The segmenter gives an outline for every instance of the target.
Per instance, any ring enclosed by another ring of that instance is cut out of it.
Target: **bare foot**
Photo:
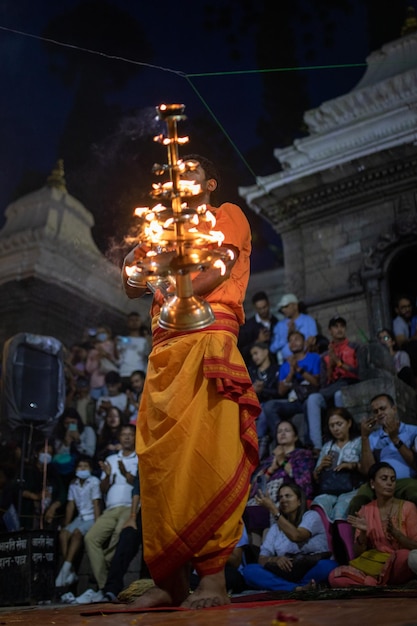
[[[202,577],[197,588],[181,605],[181,607],[193,609],[210,608],[208,607],[222,606],[230,603],[230,599],[227,593],[224,575],[224,571],[215,574]]]
[[[295,591],[308,591],[315,590],[317,589],[317,585],[314,579],[313,578],[310,582],[303,586],[299,586],[295,588]]]
[[[141,608],[178,606],[186,599],[189,594],[189,568],[188,565],[177,571],[170,577],[166,579],[159,584],[151,587],[133,601],[131,606]]]

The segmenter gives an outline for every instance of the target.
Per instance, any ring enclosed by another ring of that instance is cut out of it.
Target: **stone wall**
[[[309,176],[274,190],[275,206],[268,196],[267,217],[282,236],[286,270],[274,273],[272,282],[275,292],[293,292],[306,303],[309,312],[317,320],[322,332],[326,335],[328,321],[336,311],[347,319],[349,337],[360,342],[374,337],[378,328],[385,325],[390,326],[392,317],[391,300],[396,287],[395,281],[389,280],[389,269],[395,258],[409,246],[415,246],[417,241],[417,207],[415,187],[417,172],[417,146],[408,145],[363,158],[360,166],[350,163],[328,171]]]

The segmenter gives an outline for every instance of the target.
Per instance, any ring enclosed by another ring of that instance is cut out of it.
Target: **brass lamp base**
[[[202,329],[210,325],[215,321],[215,317],[209,304],[205,301],[198,297],[192,295],[187,297],[174,296],[164,303],[160,314],[159,325],[163,328],[167,330],[186,331]]]

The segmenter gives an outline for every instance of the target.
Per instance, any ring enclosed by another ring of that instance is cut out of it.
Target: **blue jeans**
[[[256,426],[258,440],[264,437],[268,434],[268,422],[267,417],[263,410],[263,407],[265,403],[261,403],[261,412],[258,416],[256,420]]]
[[[275,442],[277,426],[283,420],[290,419],[295,415],[304,412],[303,403],[299,402],[298,400],[291,402],[285,399],[273,399],[264,403],[262,407],[262,412],[265,416],[267,421],[269,431]]]
[[[352,381],[348,379],[339,379],[339,380],[321,389],[319,393],[314,393],[309,395],[306,402],[306,414],[310,441],[315,449],[321,450],[322,446],[322,411],[330,406],[343,407],[341,389],[356,381]]]
[[[327,559],[321,559],[314,567],[308,571],[300,581],[296,582],[290,582],[274,574],[259,564],[250,564],[245,566],[242,573],[248,587],[252,589],[292,591],[298,586],[306,585],[313,579],[316,583],[327,582],[328,576],[332,570],[336,568],[338,564],[335,560]]]

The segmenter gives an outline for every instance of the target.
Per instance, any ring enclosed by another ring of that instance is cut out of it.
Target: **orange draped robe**
[[[241,251],[229,278],[206,297],[212,307],[217,320],[204,330],[179,333],[162,329],[158,324],[159,315],[156,310],[153,320],[153,347],[148,363],[148,369],[137,422],[137,438],[136,447],[139,463],[145,560],[156,584],[174,574],[184,563],[191,562],[200,576],[218,572],[223,568],[242,532],[242,515],[246,504],[251,476],[258,462],[255,421],[260,408],[243,360],[237,348],[238,326],[244,321],[243,304],[249,274],[250,230],[246,218],[236,205],[227,204],[215,209],[217,228],[225,234],[225,244],[233,244]]]
[[[330,587],[342,587],[360,585],[366,585],[373,586],[391,584],[403,584],[412,578],[413,574],[407,564],[409,549],[402,548],[398,541],[390,537],[386,530],[386,524],[383,525],[376,500],[374,500],[360,508],[358,515],[366,519],[368,529],[366,534],[370,547],[391,555],[389,559],[385,564],[379,576],[373,577],[364,573],[351,565],[342,565],[333,570],[329,576]],[[397,516],[393,517],[393,525],[411,540],[417,541],[417,509],[413,502],[401,500]],[[359,530],[355,530],[355,537],[359,536]]]

